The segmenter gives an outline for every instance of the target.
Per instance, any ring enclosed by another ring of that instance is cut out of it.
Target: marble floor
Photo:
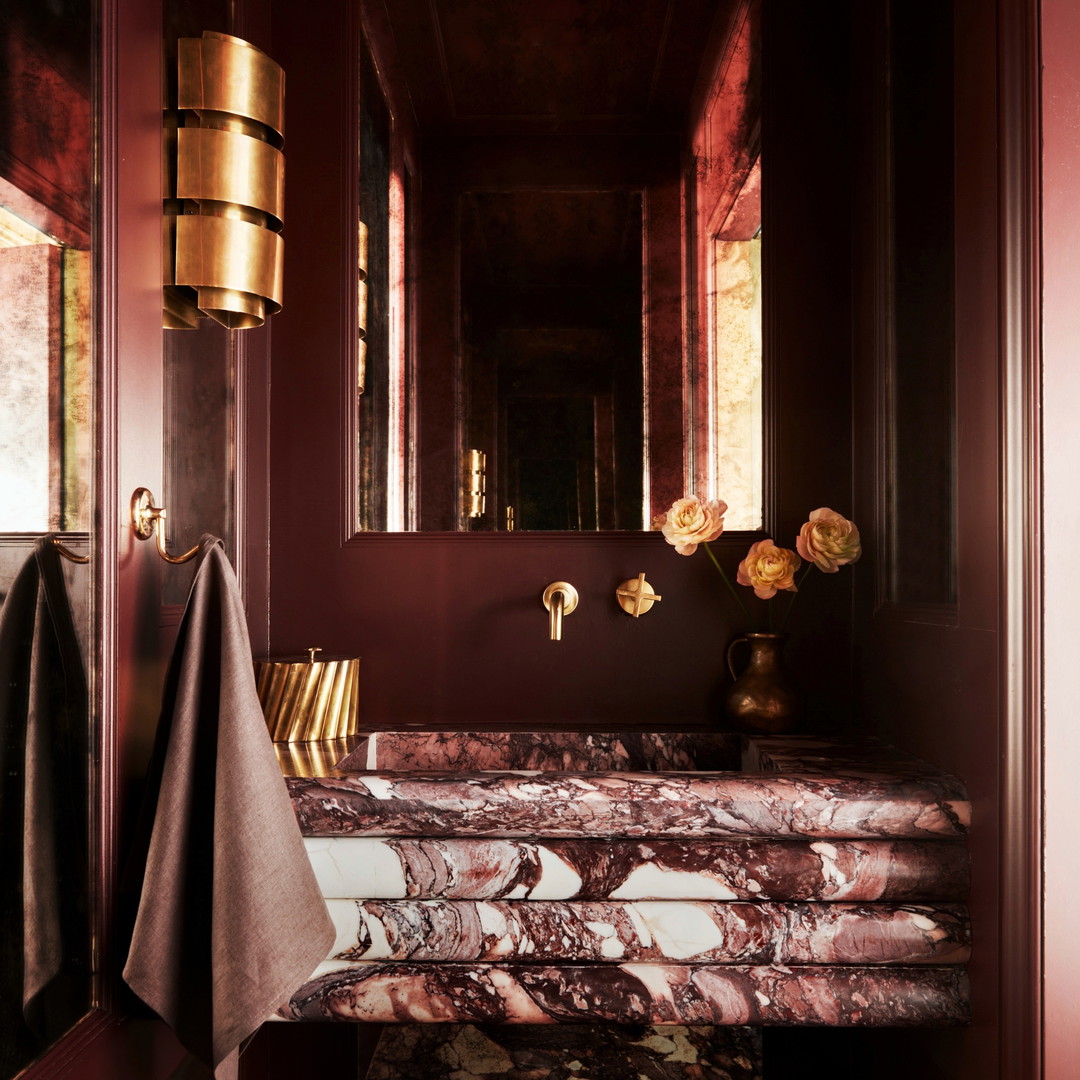
[[[761,1029],[705,1026],[528,1025],[407,1024],[385,1027],[365,1080],[761,1080]]]

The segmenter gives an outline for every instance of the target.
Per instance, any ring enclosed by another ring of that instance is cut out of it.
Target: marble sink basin
[[[596,772],[732,771],[741,767],[740,735],[722,732],[624,732],[520,731],[450,732],[390,731],[369,733],[337,766],[341,771],[483,771]]]
[[[881,743],[707,732],[376,731],[294,769],[281,761],[309,857],[338,932],[333,951],[279,1013],[283,1019],[426,1023],[613,1023],[747,1025],[933,1025],[965,1023],[969,1016],[965,963],[969,956],[967,827],[970,807],[961,781]]]
[[[963,839],[970,810],[963,785],[928,764],[880,743],[845,744],[795,736],[760,738],[709,732],[600,733],[592,732],[458,732],[382,731],[367,735],[329,769],[285,778],[305,835],[568,837],[812,837],[818,839]]]

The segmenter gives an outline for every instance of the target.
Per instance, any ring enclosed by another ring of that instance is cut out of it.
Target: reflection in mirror
[[[639,0],[630,16],[623,0],[559,0],[537,5],[494,5],[482,0],[433,0],[425,6],[362,5],[358,201],[368,243],[359,307],[364,390],[359,399],[354,462],[357,530],[553,531],[640,530],[684,493],[727,498],[740,517],[730,528],[757,529],[762,517],[760,146],[760,24],[758,0]],[[388,290],[384,311],[409,323],[378,325],[381,298],[372,283],[381,272]],[[421,201],[405,208],[414,181]],[[412,180],[410,159],[423,167]],[[419,281],[419,305],[409,294]]]
[[[96,34],[92,0],[8,0],[0,27],[0,291],[0,621],[0,1025],[0,1077],[11,1077],[40,1055],[90,1009],[93,998],[90,871],[92,844],[90,797],[94,746],[87,672],[94,655],[94,567],[63,557],[53,538],[83,558],[93,552],[94,398],[92,306],[93,160],[92,84]]]
[[[391,165],[390,116],[369,56],[362,54],[359,113],[360,119],[359,162],[361,180],[358,193],[358,207],[361,232],[358,254],[358,310],[359,344],[357,391],[359,418],[358,448],[359,484],[370,496],[360,502],[360,529],[377,529],[380,523],[400,518],[399,484],[390,482],[390,462],[395,441],[393,429],[396,412],[391,406],[394,384],[400,380],[390,349],[389,303],[390,217],[391,182],[396,180]]]
[[[642,446],[642,201],[640,191],[541,191],[467,193],[462,202],[461,282],[464,419],[467,445],[486,453],[488,496],[485,512],[468,520],[470,528],[572,531],[643,528]]]

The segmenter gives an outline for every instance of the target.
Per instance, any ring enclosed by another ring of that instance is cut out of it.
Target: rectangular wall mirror
[[[732,506],[732,529],[760,528],[762,508],[759,3],[745,0],[642,0],[631,12],[618,0],[558,0],[547,4],[493,5],[477,0],[435,0],[427,5],[365,5],[358,60],[356,357],[345,392],[357,395],[352,435],[356,531],[554,532],[641,531],[682,494],[725,498]]]

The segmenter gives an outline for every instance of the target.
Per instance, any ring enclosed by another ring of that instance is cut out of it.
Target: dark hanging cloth
[[[309,862],[257,696],[245,617],[236,579],[219,539],[205,535],[200,542],[199,562],[170,663],[149,774],[147,811],[152,821],[140,901],[124,976],[130,987],[174,1029],[181,1043],[220,1079],[236,1076],[239,1045],[276,1011],[330,953],[335,932]]]
[[[59,554],[51,533],[36,540],[33,552],[17,574],[0,610],[0,979],[0,1075],[8,1076],[29,1062],[86,1012],[91,1002],[91,931],[89,909],[89,801],[90,739],[86,673]]]

